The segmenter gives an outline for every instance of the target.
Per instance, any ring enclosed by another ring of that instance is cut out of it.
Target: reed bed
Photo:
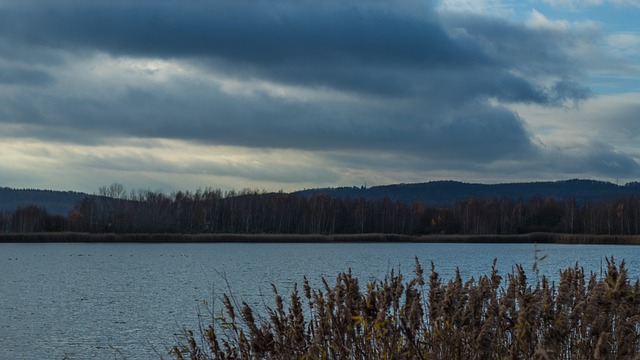
[[[268,234],[220,233],[186,234],[162,233],[134,233],[130,234],[100,233],[56,232],[28,232],[4,233],[0,232],[0,243],[4,242],[21,243],[74,242],[136,243],[260,243],[321,243],[344,242],[411,242],[422,241],[418,237],[394,234],[338,234],[334,235],[314,234]]]
[[[178,359],[640,359],[640,285],[630,283],[624,261],[618,265],[610,258],[606,271],[602,275],[588,274],[576,265],[561,271],[557,285],[543,276],[533,286],[522,266],[516,266],[504,282],[494,264],[489,275],[463,281],[458,271],[452,280],[444,282],[431,264],[431,274],[425,279],[422,267],[416,258],[414,274],[408,280],[400,273],[391,272],[385,279],[362,286],[350,272],[341,273],[332,287],[324,280],[320,289],[312,289],[305,277],[301,292],[295,286],[287,303],[274,287],[275,305],[262,312],[268,314],[261,319],[247,303],[239,304],[234,297],[223,295],[221,309],[209,308],[209,314],[196,332],[185,330],[170,352],[170,357]]]
[[[371,233],[357,234],[269,234],[221,233],[185,234],[165,233],[139,233],[125,234],[103,233],[57,232],[0,232],[0,243],[8,243],[87,242],[125,243],[221,243],[225,242],[248,243],[270,242],[275,243],[310,243],[363,242],[371,243],[378,242],[449,243],[540,243],[630,245],[640,245],[640,235],[601,235],[579,234],[547,233],[540,232],[524,234],[502,235],[422,235],[416,236],[397,234]]]

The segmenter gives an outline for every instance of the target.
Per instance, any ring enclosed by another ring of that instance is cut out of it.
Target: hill
[[[34,205],[44,208],[52,215],[67,215],[70,210],[74,207],[77,202],[88,195],[84,193],[69,191],[38,190],[36,189],[13,189],[5,187],[0,187],[0,212],[8,211],[12,212],[19,207]]]
[[[316,194],[325,194],[341,198],[364,198],[370,200],[387,198],[404,203],[423,202],[425,206],[447,206],[455,202],[473,198],[477,199],[504,198],[529,200],[534,197],[551,198],[558,200],[573,198],[580,204],[588,199],[595,201],[610,199],[636,194],[640,195],[640,183],[636,182],[619,185],[601,181],[572,179],[561,181],[493,184],[478,184],[453,181],[436,181],[423,183],[386,185],[367,188],[349,187],[310,189],[300,191],[295,193],[305,196],[310,196]]]
[[[601,181],[572,179],[563,181],[490,184],[467,183],[454,181],[437,181],[409,184],[398,184],[368,187],[345,187],[309,189],[293,192],[294,195],[309,196],[316,194],[324,194],[342,199],[351,198],[363,198],[369,200],[376,200],[385,198],[407,204],[415,202],[423,202],[425,206],[432,207],[448,206],[455,202],[472,198],[479,199],[504,198],[529,200],[534,197],[551,198],[558,200],[573,198],[579,203],[583,203],[587,199],[595,201],[613,199],[631,195],[640,195],[640,183],[636,182],[619,185]],[[78,192],[29,189],[14,189],[4,187],[0,189],[0,212],[7,211],[11,212],[22,206],[35,205],[45,208],[52,215],[66,215],[82,198],[93,195]]]

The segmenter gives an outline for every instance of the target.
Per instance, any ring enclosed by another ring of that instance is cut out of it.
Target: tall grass
[[[398,234],[372,233],[358,234],[336,234],[332,235],[316,234],[252,234],[236,233],[232,234],[218,233],[188,234],[156,233],[138,233],[126,234],[104,233],[52,232],[13,233],[9,232],[0,232],[0,242],[33,243],[60,242],[96,242],[119,243],[135,242],[140,243],[221,243],[225,242],[248,243],[254,242],[307,243],[358,242],[404,242],[427,243],[551,243],[574,244],[603,244],[640,245],[640,235],[602,235],[547,233],[537,233],[506,235],[419,235],[415,236]]]
[[[637,359],[640,352],[640,287],[637,281],[632,285],[628,277],[624,261],[618,265],[611,259],[604,275],[587,274],[577,266],[561,270],[558,285],[543,277],[533,286],[522,266],[516,266],[504,283],[494,264],[489,275],[463,281],[458,271],[452,280],[442,281],[432,264],[430,276],[425,279],[422,267],[416,258],[414,275],[406,280],[401,273],[391,272],[385,279],[363,285],[349,272],[339,274],[333,287],[324,281],[320,289],[312,289],[305,277],[301,291],[295,286],[286,303],[274,287],[275,306],[266,310],[266,318],[259,319],[250,306],[224,294],[221,309],[210,309],[211,318],[201,325],[200,331],[184,331],[169,355],[176,359]]]

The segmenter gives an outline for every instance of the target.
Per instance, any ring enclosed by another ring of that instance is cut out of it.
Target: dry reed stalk
[[[232,297],[222,296],[225,316],[212,318],[213,322],[203,332],[200,346],[191,332],[187,330],[169,355],[175,358],[208,359],[517,359],[632,359],[640,357],[640,285],[630,283],[624,261],[618,265],[610,258],[604,276],[587,275],[577,265],[561,271],[558,286],[543,276],[535,285],[531,285],[522,266],[516,266],[503,285],[494,263],[490,274],[463,282],[459,272],[444,285],[433,264],[427,286],[421,265],[416,258],[415,275],[406,282],[401,274],[393,271],[381,281],[373,282],[361,290],[358,280],[349,272],[339,274],[333,287],[324,280],[322,289],[312,289],[305,277],[302,298],[294,286],[287,307],[274,286],[275,307],[267,309],[268,320],[256,321],[251,308],[246,304],[239,306]]]

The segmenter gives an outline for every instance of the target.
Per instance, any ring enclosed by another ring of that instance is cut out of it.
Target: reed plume
[[[431,274],[426,282],[421,264],[416,259],[414,276],[406,281],[400,272],[392,271],[382,280],[369,283],[363,288],[349,270],[338,275],[333,286],[323,279],[323,287],[313,290],[305,277],[302,298],[295,285],[287,305],[274,287],[275,307],[265,309],[269,317],[258,321],[249,305],[236,306],[232,297],[223,294],[224,316],[213,317],[198,342],[192,331],[185,330],[169,354],[177,359],[477,359],[640,359],[640,284],[631,284],[624,261],[619,264],[608,258],[606,272],[600,276],[585,273],[577,264],[561,271],[557,285],[544,276],[533,284],[522,266],[515,266],[504,282],[494,263],[489,274],[463,281],[458,270],[453,279],[444,283],[431,263]]]

